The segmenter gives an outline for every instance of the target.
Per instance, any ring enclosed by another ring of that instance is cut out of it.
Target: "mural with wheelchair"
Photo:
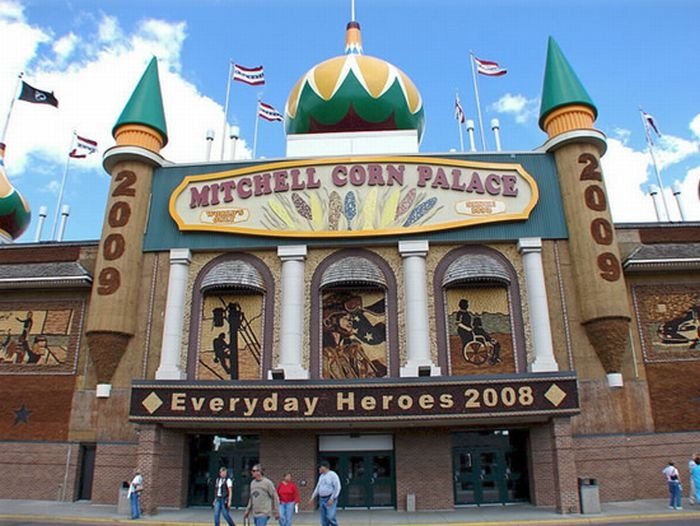
[[[508,305],[507,289],[500,287],[475,287],[467,288],[450,289],[446,291],[449,351],[451,374],[460,375],[515,372],[511,323]]]
[[[197,372],[196,376],[198,380],[252,380],[261,378],[262,327],[263,317],[263,295],[241,291],[234,294],[208,294],[204,297],[200,325],[200,340]]]
[[[15,372],[45,370],[44,372],[71,372],[75,369],[76,346],[79,330],[80,311],[76,312],[77,304],[72,309],[65,302],[53,309],[50,303],[27,303],[21,308],[0,308],[0,372]]]
[[[676,360],[700,359],[700,285],[692,284],[691,285],[645,286],[635,286],[633,291],[645,362]]]
[[[383,377],[387,375],[386,309],[384,291],[371,289],[361,290],[334,290],[324,292],[322,300],[322,378],[341,379]]]

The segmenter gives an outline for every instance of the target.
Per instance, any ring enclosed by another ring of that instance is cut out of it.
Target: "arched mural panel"
[[[457,375],[512,373],[516,371],[513,344],[512,324],[508,300],[507,289],[501,285],[491,285],[468,286],[449,287],[445,292],[449,356],[452,374]]]
[[[386,300],[384,290],[377,288],[341,288],[333,287],[325,289],[322,294],[322,377],[331,379],[374,378],[388,376],[388,356],[386,310]]]

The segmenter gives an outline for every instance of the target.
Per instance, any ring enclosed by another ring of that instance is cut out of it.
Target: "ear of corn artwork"
[[[325,199],[321,199],[318,192],[295,192],[290,196],[281,194],[270,198],[264,207],[262,223],[266,228],[276,230],[337,231],[369,231],[381,229],[406,228],[425,224],[444,208],[439,202],[437,197],[429,197],[423,192],[419,192],[414,188],[408,189],[396,187],[382,190],[378,187],[373,187],[361,200],[353,189],[344,193],[334,190],[330,192],[326,191]]]

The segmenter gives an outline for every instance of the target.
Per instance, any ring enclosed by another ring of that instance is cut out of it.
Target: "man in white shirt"
[[[143,489],[143,476],[137,471],[131,482],[126,496],[129,498],[131,507],[131,519],[136,519],[140,518],[140,495]]]
[[[318,496],[319,500],[319,507],[321,522],[321,526],[339,526],[336,518],[337,502],[341,489],[341,484],[338,475],[330,469],[330,464],[326,461],[321,461],[319,468],[319,479],[310,500]]]
[[[214,522],[215,526],[219,526],[220,522],[220,516],[223,514],[225,520],[229,526],[235,526],[229,512],[232,498],[232,489],[233,485],[230,477],[228,477],[227,468],[222,466],[219,471],[219,475],[215,482],[214,518]]]
[[[669,509],[682,510],[681,493],[681,489],[679,473],[673,462],[669,462],[667,466],[662,471],[662,472],[666,479],[668,485],[670,498]]]

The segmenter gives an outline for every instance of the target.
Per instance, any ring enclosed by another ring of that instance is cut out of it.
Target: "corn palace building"
[[[0,486],[0,498],[79,500],[115,505],[121,484],[138,469],[146,478],[145,509],[210,504],[218,467],[229,466],[234,480],[234,505],[245,505],[251,465],[261,461],[274,481],[290,470],[300,487],[304,507],[315,483],[317,462],[327,458],[342,480],[341,508],[451,509],[459,506],[527,502],[571,514],[579,511],[579,478],[596,478],[602,502],[663,496],[667,492],[658,472],[670,458],[683,462],[700,442],[700,224],[613,225],[600,163],[607,141],[594,125],[598,109],[555,41],[548,42],[540,120],[545,144],[527,152],[419,153],[425,117],[420,93],[408,76],[392,64],[362,53],[359,24],[348,24],[345,54],[312,67],[292,88],[286,105],[287,155],[285,159],[175,164],[160,155],[169,138],[162,105],[178,103],[162,99],[155,58],[146,70],[113,129],[116,144],[103,154],[111,182],[100,242],[7,244],[0,247],[0,428],[3,472],[11,483]],[[0,226],[7,241],[20,235],[30,216],[26,203],[5,178],[0,181]]]

